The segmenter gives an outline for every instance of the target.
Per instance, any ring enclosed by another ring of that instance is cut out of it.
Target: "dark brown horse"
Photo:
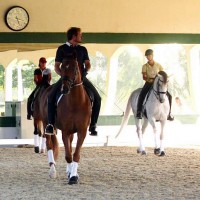
[[[35,95],[34,101],[33,104],[33,115],[34,133],[34,147],[35,153],[45,153],[46,147],[46,138],[44,132],[44,127],[43,127],[41,115],[39,111],[39,107],[41,98],[41,96],[46,89],[47,86],[46,85],[42,85],[41,87],[36,90]]]
[[[80,71],[75,55],[71,55],[63,60],[61,67],[61,72],[62,86],[60,91],[63,96],[59,101],[57,105],[56,117],[55,122],[55,127],[61,130],[62,134],[62,139],[64,144],[65,150],[65,158],[67,162],[67,167],[66,172],[69,179],[69,184],[76,184],[78,181],[78,175],[77,173],[78,163],[80,159],[80,154],[81,148],[87,133],[87,129],[90,123],[91,113],[91,103],[83,85]],[[55,161],[58,155],[58,143],[56,135],[46,135],[46,142],[48,154],[48,159],[50,167],[49,174],[51,178],[55,178],[56,176]],[[51,91],[52,87],[51,86],[46,90],[45,90],[41,97],[40,108],[40,113],[41,111],[44,126],[48,125],[47,124],[47,99],[48,95]],[[72,144],[74,133],[77,133],[77,141],[75,149],[73,156],[72,153]]]

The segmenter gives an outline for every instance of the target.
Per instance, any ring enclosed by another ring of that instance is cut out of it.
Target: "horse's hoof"
[[[159,155],[160,153],[160,148],[156,148],[155,147],[154,152],[155,155]]]
[[[165,156],[165,152],[163,151],[161,151],[159,155],[160,156]]]
[[[141,150],[139,149],[137,149],[137,153],[141,153]]]
[[[75,184],[77,184],[79,179],[79,177],[77,176],[72,176],[69,180],[68,184],[70,185]]]
[[[50,167],[49,173],[49,177],[53,179],[55,179],[57,177],[56,168],[55,170],[55,166],[53,163]]]
[[[137,153],[139,154],[140,153],[142,155],[147,155],[146,151],[144,150],[137,149]]]
[[[144,151],[141,151],[141,155],[147,155],[146,151],[142,150]]]
[[[34,148],[35,153],[39,153],[39,147],[37,146],[35,147]]]
[[[45,150],[43,149],[42,148],[40,153],[43,154],[45,153]]]

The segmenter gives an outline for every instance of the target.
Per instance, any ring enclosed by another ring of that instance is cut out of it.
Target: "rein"
[[[153,92],[156,97],[159,101],[161,104],[162,102],[161,101],[160,94],[166,94],[167,92],[166,90],[165,92],[159,91],[159,81],[163,83],[163,81],[158,78],[157,84],[156,87],[157,85],[157,90],[154,89],[154,86],[153,88]]]
[[[83,82],[81,82],[76,84],[75,84],[71,86],[71,88],[79,86],[83,84]]]

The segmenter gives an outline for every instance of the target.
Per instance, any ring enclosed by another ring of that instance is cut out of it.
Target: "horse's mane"
[[[167,73],[164,71],[159,71],[158,74],[159,74],[164,77],[162,78],[164,79],[163,82],[166,83],[167,83],[168,77]]]

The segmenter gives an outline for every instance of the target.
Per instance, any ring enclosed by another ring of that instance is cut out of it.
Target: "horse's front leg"
[[[50,167],[49,174],[50,178],[56,178],[57,176],[56,168],[55,167],[56,163],[55,160],[57,159],[57,155],[56,153],[56,157],[54,151],[56,145],[56,148],[58,148],[58,145],[56,143],[56,135],[46,135],[46,145],[47,149],[48,161]],[[53,137],[55,138],[52,138]]]
[[[155,155],[159,155],[160,153],[160,139],[157,129],[155,121],[155,119],[151,118],[149,118],[149,122],[151,125],[153,129],[154,135],[154,140],[155,146],[154,153]]]
[[[43,134],[42,139],[41,145],[41,149],[40,153],[45,153],[46,147],[46,139],[45,134]]]
[[[144,121],[142,125],[142,120],[137,120],[139,119],[134,120],[136,121],[136,126],[137,130],[136,130],[138,135],[139,143],[139,148],[137,149],[137,153],[141,153],[141,155],[145,155],[147,154],[145,148],[143,137],[147,126],[148,124],[148,120],[147,122],[146,118],[144,118]]]
[[[160,141],[160,152],[159,156],[165,156],[164,145],[164,129],[166,122],[166,120],[162,120],[164,121],[161,121],[161,126]]]
[[[66,171],[67,175],[68,180],[70,177],[73,165],[72,154],[72,143],[74,135],[73,134],[69,134],[66,132],[62,131],[62,139],[64,144],[65,150],[65,159],[67,163]]]
[[[73,160],[71,168],[70,178],[69,180],[69,184],[77,184],[78,182],[79,177],[77,171],[78,167],[78,163],[80,159],[80,154],[81,148],[83,144],[87,131],[86,127],[85,129],[83,129],[77,133],[77,142],[74,154],[73,155]]]
[[[39,147],[40,145],[40,139],[38,129],[38,120],[37,120],[33,118],[34,130],[34,149],[35,153],[39,153],[40,149]]]

